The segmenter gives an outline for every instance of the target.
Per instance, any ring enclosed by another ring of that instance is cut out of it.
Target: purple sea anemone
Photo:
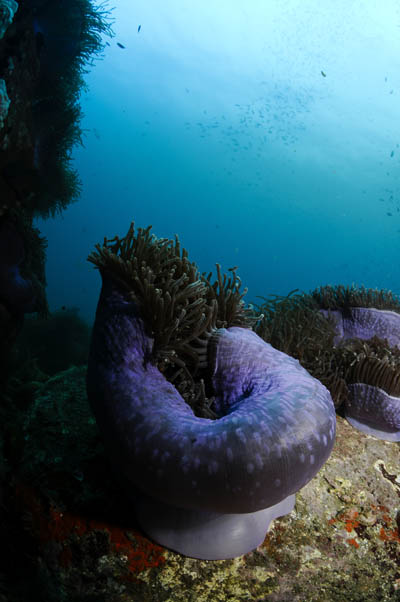
[[[390,394],[391,388],[399,379],[399,368],[395,369],[389,360],[390,348],[400,349],[400,314],[395,311],[379,309],[372,307],[349,307],[345,312],[337,309],[331,312],[324,310],[325,315],[331,315],[335,322],[337,334],[335,338],[335,344],[351,339],[369,340],[375,338],[385,341],[387,348],[386,359],[369,358],[369,369],[364,365],[364,370],[358,369],[360,382],[353,376],[352,381],[347,384],[349,394],[345,404],[345,416],[350,424],[361,431],[387,441],[400,441],[400,398],[395,386],[396,395]],[[362,357],[363,363],[368,365],[368,358]]]
[[[346,378],[348,394],[345,403],[345,415],[350,424],[362,431],[387,441],[400,441],[400,300],[390,291],[374,289],[358,288],[354,286],[349,287],[339,286],[326,286],[314,291],[313,296],[325,316],[329,316],[335,325],[336,335],[333,343],[344,350],[344,355],[348,354],[348,350],[352,351],[353,356],[346,370]]]
[[[159,278],[143,259],[143,249],[147,244],[146,257],[153,259],[160,252],[164,259],[157,264],[162,268],[167,265],[171,275],[178,273],[177,264],[186,258],[185,252],[180,256],[167,241],[144,236],[142,230],[134,239],[132,228],[128,237],[104,243],[90,258],[100,269],[103,281],[92,337],[87,379],[89,399],[108,450],[111,463],[134,502],[137,517],[144,531],[160,544],[192,557],[210,559],[230,558],[246,553],[262,543],[271,520],[290,511],[294,505],[294,494],[314,476],[328,458],[334,442],[336,420],[334,407],[328,390],[294,359],[275,349],[251,330],[240,326],[210,327],[203,339],[195,323],[190,324],[196,340],[190,343],[198,346],[206,388],[214,398],[215,419],[196,416],[174,385],[166,379],[155,359],[155,324],[162,323],[162,317],[145,320],[144,298],[159,299],[162,282],[168,290],[163,308],[167,314],[176,308],[183,321],[202,304],[189,296],[194,292],[207,298],[205,280],[187,283],[183,277]],[[224,288],[223,295],[225,306],[232,298]],[[187,263],[186,273],[192,273],[194,264]],[[175,259],[175,266],[171,271],[171,248]]]

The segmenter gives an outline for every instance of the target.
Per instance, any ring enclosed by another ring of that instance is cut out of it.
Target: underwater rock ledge
[[[135,525],[131,524],[118,488],[104,480],[103,471],[97,468],[105,465],[105,454],[86,398],[85,371],[83,367],[69,370],[53,377],[37,392],[33,407],[27,418],[23,433],[30,436],[21,468],[25,474],[23,484],[15,485],[20,520],[29,516],[29,537],[38,546],[30,570],[37,573],[36,592],[55,591],[60,602],[79,598],[81,602],[89,602],[94,599],[117,602],[155,602],[161,601],[187,602],[189,590],[192,600],[207,602],[240,602],[251,599],[267,602],[344,602],[392,602],[399,598],[400,582],[398,568],[400,564],[399,505],[400,487],[399,458],[400,444],[381,441],[355,430],[341,417],[337,417],[337,436],[331,456],[317,475],[297,494],[295,509],[287,516],[274,522],[262,545],[253,552],[235,560],[203,561],[186,558],[151,543]],[[33,435],[49,432],[47,440]],[[99,510],[104,504],[104,512],[99,516]]]

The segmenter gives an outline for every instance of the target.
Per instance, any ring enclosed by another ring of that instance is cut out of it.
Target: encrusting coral
[[[289,512],[294,506],[294,494],[313,477],[329,456],[334,442],[336,421],[333,404],[327,389],[300,366],[299,362],[264,342],[249,326],[257,320],[252,310],[244,306],[239,279],[234,268],[230,277],[223,277],[219,267],[217,281],[211,285],[211,276],[199,275],[195,264],[190,263],[178,240],[157,239],[150,234],[150,227],[135,234],[133,224],[124,239],[105,240],[89,258],[100,270],[103,283],[92,334],[87,377],[88,396],[112,463],[133,502],[140,525],[155,541],[189,556],[208,559],[231,558],[257,547],[263,540],[271,520]],[[213,396],[214,420],[196,415],[174,385],[179,369],[194,380],[200,378],[200,386]],[[163,366],[166,360],[175,372],[170,378]]]

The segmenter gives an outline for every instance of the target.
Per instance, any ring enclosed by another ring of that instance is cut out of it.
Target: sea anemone
[[[349,393],[345,405],[345,415],[350,424],[361,431],[387,441],[400,441],[400,302],[391,291],[341,286],[334,287],[326,286],[314,291],[313,297],[321,307],[320,311],[334,321],[336,333],[335,344],[341,350],[342,360],[346,375],[347,388]]]
[[[335,438],[335,411],[329,392],[294,359],[275,349],[249,328],[251,317],[244,305],[237,275],[223,278],[219,269],[217,283],[211,284],[210,276],[200,275],[177,240],[158,239],[150,234],[150,228],[134,233],[133,224],[124,239],[105,240],[89,258],[100,270],[103,282],[92,335],[87,382],[89,399],[108,450],[111,463],[134,501],[137,518],[145,532],[158,542],[188,556],[207,559],[231,558],[252,550],[262,542],[271,520],[290,511],[294,504],[294,494],[314,476],[328,458]],[[184,381],[197,380],[213,417],[196,416],[192,408],[172,382],[180,370],[185,376],[178,386],[186,392]]]
[[[362,431],[382,439],[393,441],[400,440],[400,300],[389,291],[352,286],[322,286],[308,294],[294,291],[285,297],[274,296],[265,300],[258,308],[264,317],[256,324],[256,331],[262,338],[281,350],[298,359],[303,366],[329,389],[337,410],[341,410],[352,425]]]

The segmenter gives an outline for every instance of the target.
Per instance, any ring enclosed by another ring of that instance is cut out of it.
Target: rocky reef
[[[99,434],[86,397],[86,371],[83,367],[70,369],[36,385],[31,404],[20,417],[18,433],[10,421],[7,435],[8,457],[19,463],[19,474],[8,475],[6,528],[3,520],[3,531],[11,529],[13,533],[6,567],[14,585],[7,600],[27,600],[28,583],[44,600],[140,602],[200,600],[214,602],[254,600],[261,602],[340,602],[344,600],[362,602],[393,601],[399,598],[400,582],[399,443],[381,441],[356,430],[338,416],[336,440],[332,454],[320,472],[297,494],[295,508],[288,516],[275,520],[263,543],[253,552],[233,560],[204,561],[187,558],[158,546],[146,538],[135,521],[125,493],[113,480]],[[14,576],[25,573],[25,581],[18,581]]]
[[[95,56],[101,53],[104,44],[101,38],[102,33],[111,33],[107,10],[103,8],[95,8],[89,0],[72,0],[67,3],[60,0],[0,0],[0,245],[2,250],[0,262],[0,317],[3,334],[0,344],[0,377],[3,382],[7,379],[8,366],[7,361],[8,352],[20,330],[24,313],[33,312],[45,316],[48,311],[45,290],[45,256],[46,242],[32,222],[35,217],[54,215],[78,198],[80,187],[78,175],[70,164],[72,148],[81,139],[79,93],[83,85],[83,74]]]
[[[331,455],[318,473],[297,493],[295,508],[284,517],[276,519],[261,544],[252,552],[234,559],[210,561],[187,558],[154,543],[141,531],[124,488],[116,481],[86,394],[86,361],[88,333],[73,316],[54,316],[60,325],[72,320],[81,344],[65,351],[61,364],[51,364],[35,350],[32,357],[11,354],[27,314],[47,316],[45,268],[46,242],[33,224],[35,216],[51,217],[79,197],[79,177],[70,165],[71,149],[81,138],[79,97],[85,68],[102,49],[101,34],[110,32],[108,12],[86,0],[0,0],[0,530],[6,554],[0,568],[0,602],[26,602],[37,598],[47,602],[245,601],[272,602],[367,602],[400,600],[400,503],[399,442],[381,440],[352,428],[341,415],[357,380],[376,388],[387,387],[387,395],[399,398],[400,350],[386,328],[372,333],[388,336],[360,339],[353,327],[360,306],[399,314],[399,302],[389,293],[327,288],[308,294],[265,301],[262,321],[243,308],[236,271],[224,280],[219,270],[217,284],[203,282],[214,308],[207,316],[217,329],[233,326],[228,319],[235,307],[240,307],[237,325],[255,329],[259,336],[298,361],[329,389],[338,411],[335,442]],[[194,409],[214,419],[212,405],[201,385],[196,388],[176,372],[198,359],[185,344],[187,331],[161,327],[157,360],[167,376],[172,376]],[[193,306],[191,329],[201,315],[199,304]],[[156,286],[151,300],[160,304]],[[223,313],[214,314],[216,298]],[[227,296],[230,285],[238,294]],[[189,279],[193,266],[185,264]],[[118,250],[120,241],[114,241],[112,250]]]

